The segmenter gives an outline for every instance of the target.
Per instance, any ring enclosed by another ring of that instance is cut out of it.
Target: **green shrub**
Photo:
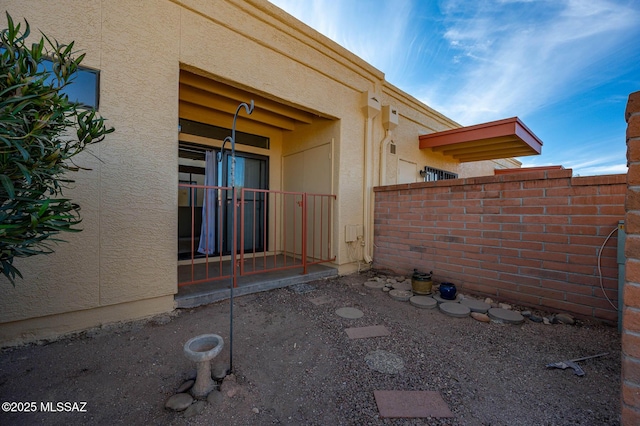
[[[106,127],[104,120],[96,111],[69,100],[63,89],[71,83],[85,54],[75,57],[74,42],[66,45],[51,40],[43,34],[38,42],[27,46],[26,40],[30,33],[30,27],[26,19],[23,33],[19,22],[16,26],[7,12],[7,27],[0,32],[0,271],[15,286],[15,276],[23,277],[13,264],[14,258],[53,253],[52,243],[62,241],[55,236],[63,232],[77,232],[81,219],[79,214],[80,206],[63,197],[62,189],[74,181],[64,176],[71,171],[82,169],[72,159],[89,145],[102,141],[106,135],[115,129]]]

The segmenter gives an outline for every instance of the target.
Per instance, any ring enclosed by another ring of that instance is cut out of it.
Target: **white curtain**
[[[214,254],[216,246],[216,229],[217,225],[215,221],[216,216],[215,212],[216,206],[216,189],[204,189],[204,195],[202,217],[202,222],[198,252],[205,254]],[[205,162],[205,176],[204,185],[209,186],[216,186],[216,162],[214,153],[211,151],[206,151]]]

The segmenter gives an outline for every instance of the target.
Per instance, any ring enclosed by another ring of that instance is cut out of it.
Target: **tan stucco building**
[[[184,204],[178,186],[192,159],[180,155],[180,149],[220,148],[222,138],[214,134],[230,129],[237,104],[254,99],[255,109],[251,115],[240,113],[236,129],[257,142],[235,145],[239,155],[263,167],[261,185],[268,190],[335,194],[327,239],[333,267],[346,274],[365,264],[373,256],[372,190],[373,186],[420,181],[424,166],[464,176],[492,175],[495,168],[518,167],[520,163],[510,158],[466,162],[442,150],[420,147],[419,136],[461,127],[456,123],[385,81],[384,73],[264,0],[57,0],[8,0],[3,3],[16,22],[27,19],[32,27],[62,42],[76,41],[76,48],[87,54],[83,65],[99,71],[99,111],[116,130],[77,162],[92,169],[75,174],[76,186],[64,193],[82,206],[83,232],[64,236],[69,242],[57,246],[54,254],[15,261],[25,277],[14,288],[6,281],[0,303],[0,341],[3,345],[49,337],[106,323],[143,317],[173,310],[178,289],[178,235],[179,208]],[[355,230],[359,238],[356,253],[345,239],[346,229]],[[269,218],[264,232],[273,234],[276,218]],[[186,131],[194,124],[203,131]]]

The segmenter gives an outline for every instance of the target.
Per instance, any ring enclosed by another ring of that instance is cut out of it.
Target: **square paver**
[[[331,297],[327,296],[322,296],[318,297],[309,299],[313,304],[317,306],[331,302],[333,300]]]
[[[386,336],[390,334],[389,330],[385,326],[379,325],[372,326],[353,328],[349,328],[345,329],[347,334],[350,339],[355,339],[375,337]]]
[[[445,417],[454,417],[446,403],[437,391],[401,391],[377,390],[374,393],[377,406],[381,417],[396,418],[421,418],[432,417],[436,418]]]

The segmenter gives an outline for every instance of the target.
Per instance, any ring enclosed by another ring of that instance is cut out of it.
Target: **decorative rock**
[[[486,323],[489,323],[491,320],[489,316],[487,314],[478,312],[471,312],[471,317],[478,321]]]
[[[573,325],[575,324],[575,320],[571,315],[567,314],[562,314],[562,313],[555,316],[558,322],[563,323],[561,324]]]
[[[203,401],[198,401],[193,404],[187,408],[184,414],[184,417],[187,418],[193,417],[200,414],[204,411],[206,407],[206,403]]]
[[[512,324],[520,324],[524,321],[524,317],[520,313],[500,308],[491,308],[488,312],[488,316],[493,320],[497,322],[502,322]]]
[[[390,297],[395,300],[404,302],[408,301],[412,296],[413,298],[413,294],[411,291],[407,290],[400,290],[394,289],[389,292]]]
[[[177,390],[176,393],[181,394],[179,393],[183,393],[187,391],[192,387],[195,382],[195,380],[187,380],[189,381],[185,381]]]
[[[538,316],[534,314],[531,314],[529,317],[530,320],[536,323],[540,323],[543,322],[543,317]]]
[[[492,299],[488,297],[486,298],[485,298],[484,302],[490,305],[494,303],[493,299]]]
[[[511,310],[512,308],[512,306],[508,304],[504,303],[499,303],[498,306],[500,309]]]
[[[432,309],[439,305],[436,300],[431,297],[427,296],[414,296],[409,299],[410,304],[416,307],[424,309]]]
[[[551,325],[551,320],[550,322],[549,318],[545,317],[543,317],[543,323],[546,325]]]
[[[526,311],[522,311],[521,314],[523,316],[529,318],[532,316],[532,312],[528,310],[524,310]]]
[[[379,350],[368,353],[365,359],[366,364],[373,370],[386,374],[396,374],[404,368],[404,363],[402,359],[395,354],[382,350]]]
[[[259,414],[260,410],[258,408],[254,407],[253,409],[252,407],[252,412],[256,414]]]
[[[364,283],[364,286],[371,289],[381,289],[387,285],[383,282],[375,281],[368,281]]]
[[[392,288],[387,286],[384,286],[382,289],[383,292],[388,292],[392,290]]]
[[[193,397],[186,393],[179,393],[172,396],[166,401],[165,406],[167,408],[176,411],[183,411],[187,409],[193,402]]]
[[[461,318],[469,316],[471,311],[469,307],[462,305],[458,303],[450,302],[440,303],[439,307],[440,311],[447,315],[454,317]]]
[[[461,299],[460,304],[461,304],[469,307],[472,312],[486,313],[490,308],[491,306],[488,304],[478,300],[465,298],[467,299]]]
[[[207,397],[207,402],[212,405],[216,406],[222,403],[223,401],[223,393],[218,390],[212,390]]]
[[[335,313],[339,316],[349,319],[354,319],[361,318],[364,314],[363,312],[356,308],[350,307],[344,307],[336,310]]]
[[[222,384],[220,388],[220,392],[230,398],[233,398],[240,390],[238,385],[234,374],[229,374],[225,379]]]

